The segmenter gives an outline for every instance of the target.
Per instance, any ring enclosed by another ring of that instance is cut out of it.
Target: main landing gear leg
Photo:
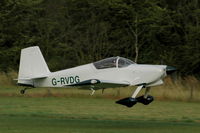
[[[132,107],[134,105],[138,102],[143,103],[141,104],[147,105],[151,103],[154,99],[153,96],[148,95],[150,90],[150,87],[146,87],[148,88],[145,87],[145,85],[140,85],[142,86],[138,86],[134,93],[133,93],[131,97],[129,97],[122,99],[118,101],[116,101],[116,103],[124,105],[128,107]],[[146,89],[145,92],[145,94],[141,96],[136,98],[136,97],[141,90],[142,88],[147,88]]]
[[[145,91],[144,98],[147,98],[150,91],[150,87],[147,87]]]
[[[141,90],[144,86],[142,85],[138,87],[137,88],[133,94],[132,94],[131,98],[136,98],[137,95]]]
[[[116,101],[116,103],[124,105],[128,107],[131,107],[137,103],[137,98],[136,97],[137,95],[141,90],[144,86],[145,85],[140,85],[142,86],[138,86],[136,90],[134,92],[131,97],[129,97],[122,99],[118,101]]]

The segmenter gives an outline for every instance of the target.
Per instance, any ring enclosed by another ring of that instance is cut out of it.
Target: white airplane
[[[147,105],[153,101],[153,97],[149,95],[150,87],[163,84],[163,79],[167,74],[175,71],[176,69],[172,67],[164,65],[147,65],[137,64],[130,60],[122,57],[112,57],[88,64],[79,66],[72,68],[59,71],[55,72],[50,72],[50,71],[38,46],[32,46],[34,47],[29,47],[21,50],[20,64],[19,68],[19,72],[17,81],[18,85],[36,87],[62,87],[66,88],[74,86],[75,87],[86,88],[92,90],[91,96],[94,94],[95,90],[108,88],[128,86],[137,86],[137,88],[134,92],[131,97],[125,98],[115,102],[124,105],[128,107],[132,107],[134,105],[138,102],[142,103],[145,105]],[[137,97],[137,95],[141,90],[142,88],[146,88],[144,96]],[[21,92],[23,95],[28,88],[24,88]]]

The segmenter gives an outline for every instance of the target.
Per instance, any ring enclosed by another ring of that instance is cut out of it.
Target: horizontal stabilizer
[[[40,79],[47,78],[49,76],[47,75],[40,75],[42,76],[38,76],[29,78],[25,78],[13,79],[16,80],[29,80]]]

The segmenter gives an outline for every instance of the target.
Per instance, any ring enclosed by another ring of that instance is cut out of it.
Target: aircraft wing
[[[83,89],[87,87],[88,89],[88,86],[94,86],[96,90],[97,89],[111,88],[118,87],[122,87],[131,85],[129,83],[124,81],[125,82],[119,82],[107,80],[91,79],[87,80],[74,84],[68,85],[65,86],[77,86],[79,88],[83,88]]]

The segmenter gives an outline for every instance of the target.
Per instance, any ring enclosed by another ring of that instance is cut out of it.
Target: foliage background
[[[184,76],[189,75],[200,76],[200,19],[200,4],[198,0],[110,0],[31,0],[0,0],[0,71],[6,72],[12,70],[18,71],[20,51],[23,48],[36,45],[40,46],[42,51],[51,71],[59,70],[95,61],[112,56],[122,56],[134,60],[136,55],[135,50],[135,44],[138,43],[139,52],[138,63],[165,64],[174,66],[179,69],[179,74]],[[137,32],[137,41],[134,32]]]

